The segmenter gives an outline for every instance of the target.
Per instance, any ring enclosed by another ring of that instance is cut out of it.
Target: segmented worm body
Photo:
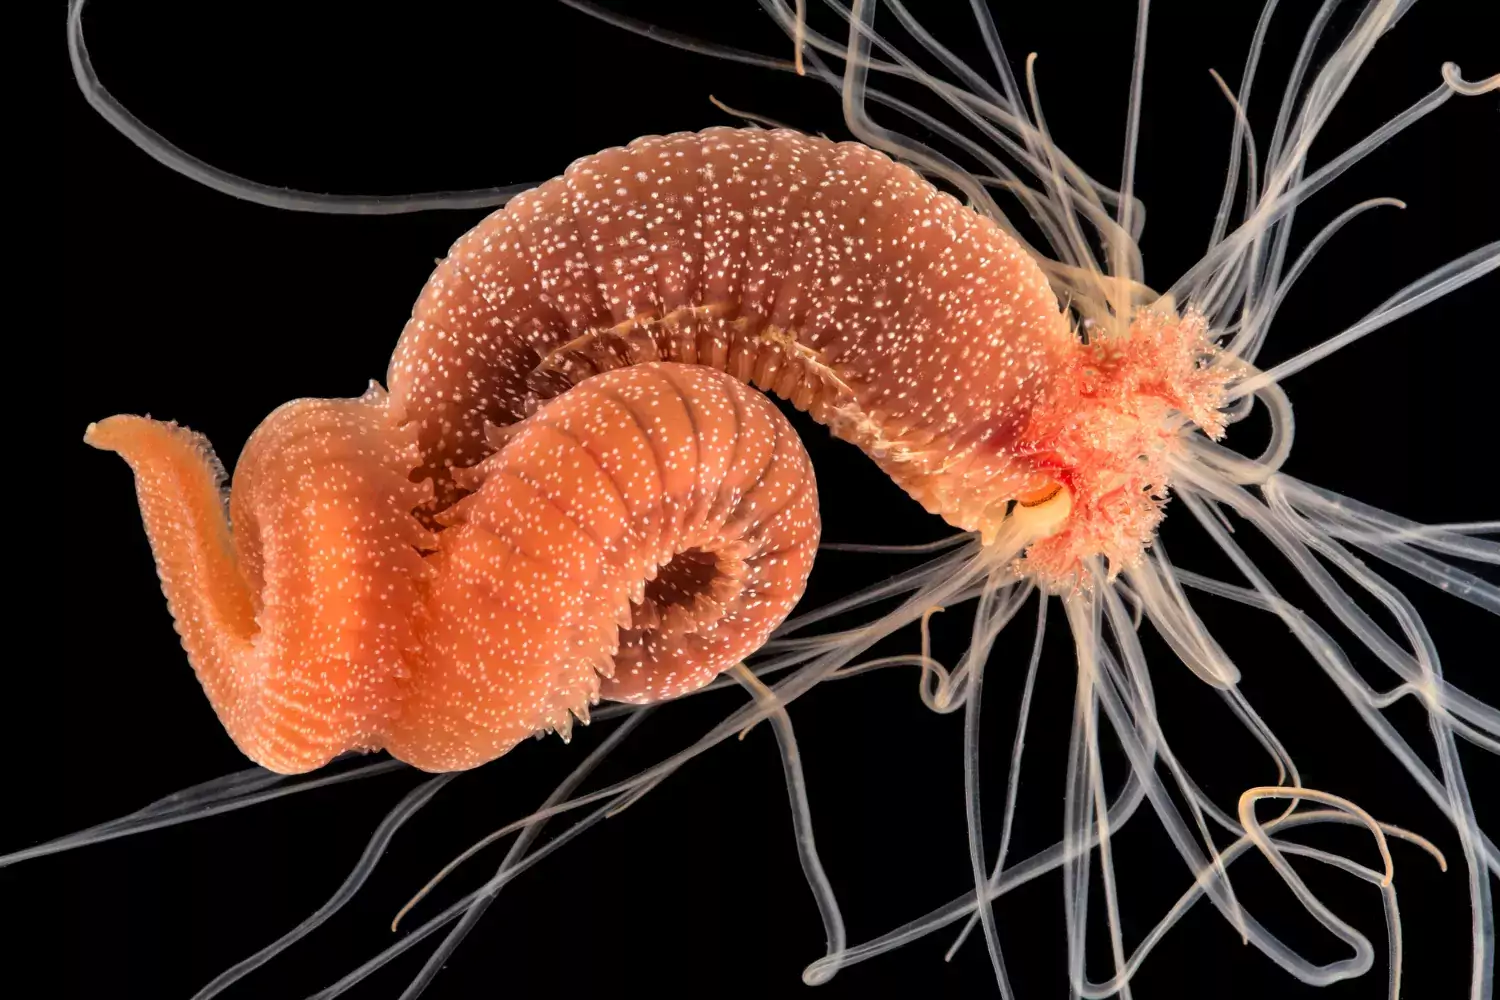
[[[407,703],[388,745],[395,755],[431,768],[454,769],[494,758],[531,733],[548,728],[564,733],[602,694],[610,699],[641,702],[670,698],[696,689],[758,648],[801,597],[816,549],[819,523],[812,468],[790,425],[765,397],[718,372],[696,366],[653,364],[603,374],[576,387],[533,416],[500,451],[470,472],[479,489],[445,512],[422,631],[422,667],[411,679]]]
[[[781,395],[863,449],[920,501],[961,527],[976,528],[990,504],[1044,484],[1014,454],[1017,439],[1074,338],[1055,297],[1033,259],[999,227],[876,150],[781,130],[715,129],[644,139],[576,161],[562,176],[517,197],[458,241],[427,284],[393,356],[388,378],[395,404],[419,427],[422,447],[441,489],[447,467],[470,465],[487,452],[484,425],[509,423],[598,371],[653,359],[706,365]]]
[[[1157,525],[1166,457],[1189,418],[1214,432],[1223,371],[1207,368],[1201,322],[1144,311],[1118,337],[1081,341],[1034,260],[998,226],[876,151],[788,132],[722,129],[646,139],[575,162],[562,176],[518,197],[459,240],[428,282],[391,359],[388,395],[376,385],[360,400],[301,400],[277,410],[254,436],[237,466],[227,525],[218,495],[222,471],[204,440],[174,425],[121,416],[91,427],[87,439],[130,460],[165,591],[191,660],[228,731],[251,758],[280,771],[310,770],[348,748],[383,749],[428,770],[468,768],[500,755],[529,733],[568,730],[600,696],[636,702],[670,698],[701,686],[759,646],[801,596],[819,534],[815,490],[805,454],[785,419],[746,382],[776,392],[864,450],[913,496],[956,525],[992,536],[1002,523],[1024,523],[1029,567],[1045,580],[1066,582],[1081,557],[1103,554],[1117,565],[1137,557]]]
[[[819,524],[812,471],[795,432],[764,396],[704,366],[654,364],[600,375],[537,412],[497,452],[462,477],[472,493],[440,514],[441,531],[425,531],[411,511],[431,494],[405,476],[421,460],[410,433],[391,419],[387,396],[376,387],[358,400],[302,400],[281,407],[256,431],[237,465],[230,504],[235,530],[229,534],[220,497],[222,471],[202,437],[174,425],[128,415],[91,426],[88,441],[122,454],[134,469],[144,519],[172,614],[190,659],[227,731],[250,758],[284,773],[312,769],[350,748],[381,749],[429,771],[468,768],[501,755],[526,736],[551,729],[565,735],[599,698],[652,701],[696,689],[758,647],[801,597],[816,548]]]

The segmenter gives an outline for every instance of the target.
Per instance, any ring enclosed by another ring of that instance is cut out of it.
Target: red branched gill
[[[1071,510],[1060,529],[1028,547],[1023,568],[1048,586],[1065,588],[1084,581],[1080,561],[1097,556],[1106,559],[1111,577],[1138,561],[1159,527],[1169,490],[1168,459],[1182,447],[1182,433],[1197,427],[1215,441],[1225,433],[1221,411],[1225,387],[1236,371],[1210,339],[1204,317],[1191,311],[1181,316],[1167,309],[1147,308],[1138,311],[1125,333],[1080,340],[1055,371],[1042,400],[1033,409],[1018,449],[1040,478],[1063,485],[1071,496]]]

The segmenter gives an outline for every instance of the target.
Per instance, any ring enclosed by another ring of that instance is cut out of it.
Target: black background
[[[4,827],[8,850],[115,816],[182,787],[244,767],[193,681],[163,608],[123,464],[79,443],[88,420],[144,410],[203,430],[230,461],[261,417],[289,397],[354,395],[379,376],[432,261],[483,212],[350,219],[278,212],[231,200],[170,173],[120,138],[70,89],[60,19],[50,40],[65,137],[64,301],[39,336],[52,358],[45,477],[63,503],[56,645],[24,673],[41,688],[0,740],[26,780]],[[544,180],[579,156],[644,135],[731,122],[707,97],[841,139],[838,97],[820,83],[675,51],[547,4],[306,4],[98,3],[85,20],[97,71],[129,109],[206,161],[268,183],[339,192],[387,193]],[[509,888],[427,994],[435,998],[647,990],[659,996],[793,996],[824,938],[798,867],[772,734],[764,727],[697,760],[628,812],[570,845]],[[419,777],[405,771],[5,870],[6,906],[26,924],[13,974],[61,944],[40,995],[183,996],[301,920],[337,886],[377,821]],[[1416,519],[1494,518],[1495,276],[1490,276],[1288,380],[1299,423],[1290,472]],[[917,702],[914,672],[901,669],[815,690],[794,708],[823,855],[855,943],[874,937],[959,895],[968,884],[958,716],[935,717]],[[1453,99],[1315,198],[1298,218],[1301,241],[1353,201],[1393,194],[1411,207],[1366,215],[1337,238],[1287,300],[1263,358],[1272,363],[1341,330],[1409,281],[1500,234],[1496,98]],[[1469,906],[1456,836],[1275,620],[1210,604],[1203,611],[1245,672],[1243,690],[1287,743],[1310,785],[1353,798],[1381,818],[1433,836],[1454,864],[1446,875],[1413,847],[1396,845],[1397,885],[1406,922],[1406,996],[1467,996]],[[1137,189],[1149,208],[1143,245],[1149,282],[1163,288],[1203,251],[1222,181],[1232,113],[1206,71],[1237,82],[1258,6],[1181,1],[1153,9]],[[602,725],[573,740],[536,742],[455,783],[401,833],[367,890],[329,925],[227,995],[298,997],[325,985],[389,941],[389,916],[439,865],[478,836],[527,812],[602,735]],[[1134,9],[1041,3],[996,12],[1012,59],[1036,50],[1043,106],[1058,142],[1101,180],[1117,178]],[[1137,977],[1136,996],[1377,998],[1385,992],[1380,898],[1368,884],[1304,865],[1311,886],[1378,946],[1367,977],[1317,992],[1282,973],[1203,905],[1169,936]],[[1420,4],[1378,48],[1313,150],[1320,163],[1431,90],[1449,58],[1477,78],[1500,68],[1464,2]],[[1208,792],[1231,810],[1240,790],[1276,776],[1216,699],[1159,645],[1149,645],[1166,732]],[[946,533],[858,455],[804,420],[829,541],[914,542]],[[1012,859],[1058,837],[1073,676],[1068,645],[1056,626],[1042,669]],[[944,965],[951,930],[843,972],[816,996],[994,995],[980,936]],[[1066,995],[1061,883],[1055,874],[1023,887],[996,907],[1013,978],[1023,998]],[[1187,872],[1145,810],[1117,846],[1128,942],[1138,941],[1182,889]],[[1432,628],[1451,678],[1494,703],[1494,619],[1402,578]],[[1032,610],[1027,610],[991,662],[984,745],[992,853]],[[750,0],[616,6],[660,24],[773,55],[791,47]],[[1284,938],[1321,963],[1344,957],[1257,858],[1235,868],[1241,898]],[[727,693],[660,711],[608,768],[623,777],[682,746],[740,702]],[[1275,21],[1251,112],[1262,144],[1310,12],[1293,3]],[[826,600],[893,569],[890,558],[828,554],[819,561],[809,601]],[[924,21],[973,66],[986,65],[962,3],[919,5]],[[1176,562],[1227,574],[1184,514],[1164,529]],[[1497,817],[1494,761],[1464,747],[1482,822]],[[394,998],[426,953],[421,948],[350,995]],[[1328,829],[1303,838],[1378,864],[1367,834]],[[1388,712],[1431,762],[1421,711],[1406,700]],[[938,636],[938,655],[954,660],[966,620],[955,610]],[[438,901],[477,884],[499,853],[457,874]],[[1265,549],[1246,541],[1296,600],[1313,601]],[[1108,941],[1096,920],[1090,970],[1108,976]],[[1248,451],[1260,445],[1252,420],[1233,439]]]

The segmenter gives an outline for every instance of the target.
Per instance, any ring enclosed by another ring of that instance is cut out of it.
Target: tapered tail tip
[[[98,449],[109,451],[119,451],[122,437],[128,427],[149,422],[149,418],[127,415],[116,415],[97,422],[91,422],[84,431],[83,442]]]

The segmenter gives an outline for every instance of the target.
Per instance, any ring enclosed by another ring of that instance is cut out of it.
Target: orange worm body
[[[601,697],[638,702],[669,698],[697,689],[759,647],[800,598],[816,551],[819,523],[813,472],[794,430],[763,396],[724,375],[701,367],[655,364],[613,372],[586,381],[534,415],[500,451],[470,473],[479,490],[444,512],[422,628],[422,667],[413,677],[387,745],[396,756],[430,769],[457,769],[497,757],[529,734],[550,728],[563,733]]]
[[[142,516],[174,623],[206,694],[230,736],[248,757],[274,770],[290,773],[313,769],[349,748],[378,748],[411,667],[425,564],[418,551],[433,540],[409,512],[430,493],[408,481],[402,472],[420,459],[409,435],[390,426],[385,394],[374,388],[359,400],[296,400],[275,410],[251,436],[236,467],[226,521],[222,468],[204,437],[173,424],[132,416],[115,416],[88,427],[86,442],[119,453],[133,468]]]
[[[1190,420],[1215,437],[1222,431],[1218,409],[1230,368],[1206,364],[1214,354],[1201,318],[1142,308],[1116,331],[1080,339],[1036,260],[1003,228],[878,151],[785,130],[713,128],[701,132],[649,137],[575,161],[563,175],[515,198],[458,240],[426,284],[387,372],[393,404],[416,429],[439,508],[462,493],[452,471],[479,462],[490,448],[485,426],[508,424],[597,372],[656,359],[706,365],[780,395],[862,450],[924,507],[957,527],[993,538],[1017,497],[1057,496],[1046,525],[1064,524],[1029,548],[1030,571],[1066,587],[1083,557],[1103,554],[1116,569],[1137,559],[1159,525],[1168,453],[1179,446],[1178,430]]]
[[[236,469],[227,525],[218,494],[223,471],[202,439],[174,425],[120,416],[91,427],[87,440],[130,461],[165,591],[191,660],[229,733],[252,758],[278,771],[313,769],[346,749],[383,749],[428,770],[468,768],[500,755],[529,733],[568,729],[600,697],[646,702],[689,692],[753,651],[792,608],[804,587],[819,528],[808,460],[784,418],[743,382],[775,391],[865,451],[916,499],[957,526],[993,537],[1017,500],[1029,570],[1066,586],[1081,557],[1103,554],[1117,567],[1137,557],[1157,526],[1167,457],[1187,419],[1214,433],[1225,369],[1207,369],[1201,321],[1145,310],[1115,337],[1081,341],[1033,258],[998,226],[875,150],[781,131],[721,129],[638,140],[575,162],[562,176],[516,198],[459,240],[425,286],[389,365],[389,396],[376,385],[360,400],[304,400],[282,406],[254,435]]]
[[[562,176],[518,196],[459,240],[424,288],[391,361],[388,380],[394,403],[419,429],[421,445],[442,497],[450,468],[471,465],[486,454],[485,423],[507,424],[597,371],[653,359],[707,365],[782,396],[863,449],[921,502],[963,528],[978,528],[989,505],[1044,482],[1015,454],[1018,437],[1074,339],[1058,303],[1036,262],[999,227],[876,150],[781,130],[714,129],[643,139],[578,160]]]
[[[805,452],[784,417],[759,393],[707,368],[659,364],[603,374],[540,410],[496,454],[464,477],[473,493],[441,515],[443,531],[428,533],[410,511],[430,494],[404,476],[420,462],[411,434],[391,421],[386,395],[375,388],[359,400],[303,400],[279,408],[251,438],[237,466],[229,505],[235,528],[231,537],[220,495],[222,469],[201,437],[171,424],[122,415],[89,427],[88,442],[120,453],[134,469],[144,519],[168,602],[190,659],[227,731],[248,756],[275,771],[310,771],[347,749],[382,749],[428,771],[469,768],[501,755],[526,736],[552,728],[564,734],[602,696],[637,702],[669,697],[698,688],[759,646],[801,597],[820,530],[814,480]]]

